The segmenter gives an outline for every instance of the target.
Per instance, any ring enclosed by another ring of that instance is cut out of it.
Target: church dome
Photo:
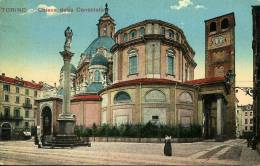
[[[104,54],[98,53],[97,54],[96,53],[92,59],[91,58],[90,65],[102,65],[107,67],[108,66],[108,62],[107,58],[102,55]]]
[[[77,70],[75,66],[72,64],[70,64],[70,71],[71,73],[76,74]],[[61,69],[61,74],[64,70],[64,64]]]
[[[108,50],[109,53],[110,51],[110,50],[115,43],[115,41],[109,36],[101,36],[97,38],[89,45],[89,47],[83,52],[86,54],[90,56],[96,53],[98,48],[104,48]]]
[[[86,92],[91,93],[96,93],[103,89],[105,87],[101,84],[103,83],[97,82],[93,82],[87,87]]]

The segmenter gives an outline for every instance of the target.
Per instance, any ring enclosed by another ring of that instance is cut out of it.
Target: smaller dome
[[[93,58],[91,60],[90,65],[102,65],[107,67],[108,66],[108,62],[107,58],[102,55],[104,54],[98,53],[96,54],[95,54]]]
[[[96,93],[103,89],[104,88],[102,84],[103,83],[97,82],[93,82],[87,87],[86,92],[92,93]]]
[[[75,66],[72,64],[70,64],[70,71],[71,73],[76,74],[77,70]],[[64,70],[64,64],[61,69],[61,74]]]

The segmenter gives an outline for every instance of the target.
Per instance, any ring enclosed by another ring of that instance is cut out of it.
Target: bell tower
[[[107,36],[112,37],[112,39],[115,32],[115,26],[114,19],[109,15],[108,11],[108,9],[109,11],[108,6],[106,2],[105,9],[105,13],[101,16],[97,25],[98,27],[98,37]]]
[[[224,15],[210,19],[205,21],[205,78],[216,77],[225,77],[230,74],[235,74],[235,17],[233,12],[228,14]],[[236,124],[235,123],[236,102],[235,89],[235,80],[229,83],[229,92],[226,96],[226,101],[227,103],[225,115],[226,122],[226,126],[224,129],[224,134],[230,137],[234,137],[235,135]]]
[[[205,49],[205,77],[214,77],[225,76],[227,72],[231,70],[233,74],[234,72],[235,74],[235,20],[234,13],[231,13],[211,19],[205,21]]]

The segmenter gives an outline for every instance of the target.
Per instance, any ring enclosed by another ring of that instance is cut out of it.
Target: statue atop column
[[[66,40],[64,46],[64,50],[66,51],[70,51],[71,47],[72,38],[73,34],[72,29],[71,30],[69,26],[68,26],[64,33],[66,38]]]

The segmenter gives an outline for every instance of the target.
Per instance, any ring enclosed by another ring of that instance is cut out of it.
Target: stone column
[[[75,121],[71,112],[70,111],[70,98],[71,94],[70,79],[70,62],[71,58],[73,55],[74,54],[69,51],[64,51],[60,53],[63,58],[64,62],[64,76],[63,95],[62,112],[63,113],[59,114],[58,122],[59,120],[59,130],[58,134],[61,135],[74,135],[74,129]]]
[[[223,100],[221,96],[217,96],[217,136],[222,136],[223,132],[222,133],[223,129],[222,130],[223,123],[222,112],[223,104]]]

